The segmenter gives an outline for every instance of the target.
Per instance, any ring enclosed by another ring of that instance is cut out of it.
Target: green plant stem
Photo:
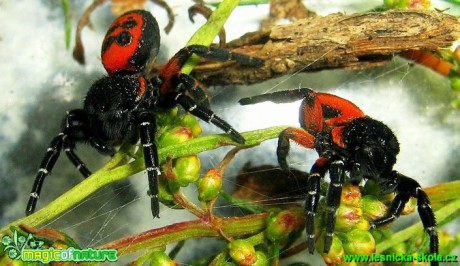
[[[225,23],[235,7],[239,5],[239,0],[223,0],[212,13],[205,24],[198,29],[195,33],[190,39],[187,43],[187,45],[198,44],[202,45],[209,46],[220,31],[223,27]],[[181,71],[182,73],[187,74],[191,73],[194,67],[199,61],[199,57],[194,55],[187,62],[184,66]]]
[[[43,208],[31,215],[24,217],[9,224],[0,229],[0,235],[8,233],[11,226],[16,226],[20,224],[25,224],[29,226],[34,227],[41,225],[55,218],[70,209],[101,188],[109,184],[123,179],[144,170],[145,168],[143,157],[138,158],[130,163],[115,167],[127,157],[124,151],[129,148],[123,147],[109,162],[110,167],[104,166],[89,177]],[[158,151],[161,164],[165,162],[167,157],[175,158],[185,156],[197,154],[201,152],[218,148],[223,146],[234,145],[241,145],[234,142],[226,135],[209,135],[182,143],[162,148]],[[256,145],[263,141],[277,137],[280,132],[287,127],[280,126],[248,132],[242,134],[246,140],[246,145]]]
[[[376,247],[376,253],[380,254],[390,248],[407,240],[413,236],[417,234],[421,234],[423,231],[423,226],[421,222],[419,222],[411,226],[392,235],[390,239],[380,242]],[[456,217],[460,216],[460,198],[447,204],[436,212],[435,213],[436,218],[438,223],[438,225],[442,225],[449,221],[456,218]]]
[[[452,201],[450,200],[460,199],[460,194],[457,192],[460,191],[460,180],[456,180],[458,181],[454,181],[438,184],[434,186],[422,189],[426,192],[429,197],[432,204],[433,205],[444,205],[446,201]]]
[[[264,243],[266,239],[265,232],[260,232],[260,233],[253,235],[245,239],[251,244],[251,245],[256,246]]]
[[[70,45],[71,32],[72,28],[71,30],[70,8],[70,5],[69,0],[61,0],[62,7],[63,11],[65,26],[65,43],[66,49],[69,49]]]
[[[182,191],[179,190],[173,194],[175,201],[176,202],[182,207],[187,210],[191,213],[200,218],[204,215],[205,211],[197,206],[192,202],[184,195]]]
[[[206,223],[200,219],[182,222],[160,228],[154,229],[135,235],[131,236],[112,242],[102,245],[94,249],[118,249],[118,257],[148,249],[153,249],[184,240],[192,238],[215,237],[220,237],[219,229],[229,236],[238,236],[257,233],[265,228],[267,214],[262,214],[250,215],[242,217],[219,218],[218,227],[214,224]]]

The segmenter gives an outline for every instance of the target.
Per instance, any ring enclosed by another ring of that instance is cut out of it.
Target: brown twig
[[[447,46],[460,37],[460,25],[455,17],[435,11],[398,10],[400,11],[376,12],[349,15],[341,14],[332,14],[327,16],[302,19],[288,25],[275,26],[268,31],[263,31],[246,35],[243,42],[236,40],[243,46],[235,46],[234,41],[226,45],[234,52],[244,53],[253,56],[264,58],[266,62],[264,66],[259,68],[244,67],[237,64],[223,68],[215,64],[214,70],[205,64],[197,66],[194,70],[195,76],[206,84],[226,84],[253,83],[281,75],[303,71],[315,71],[336,68],[359,69],[374,67],[385,63],[395,55],[405,51],[421,49],[430,51]]]

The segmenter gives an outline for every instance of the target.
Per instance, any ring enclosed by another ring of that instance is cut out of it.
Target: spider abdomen
[[[158,25],[155,18],[147,11],[141,10],[135,10],[124,14],[114,21],[110,27],[104,39],[101,51],[102,63],[109,74],[117,73],[120,71],[128,71],[132,73],[138,73],[144,70],[149,61],[158,54],[160,42],[160,37]]]

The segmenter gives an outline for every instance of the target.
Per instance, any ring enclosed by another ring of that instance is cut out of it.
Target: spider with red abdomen
[[[399,217],[409,199],[413,197],[417,199],[418,212],[424,227],[430,238],[430,253],[438,253],[438,239],[435,216],[430,204],[430,200],[417,181],[398,172],[393,169],[399,149],[398,140],[389,127],[381,122],[367,116],[352,102],[331,94],[315,92],[307,87],[293,90],[270,93],[241,99],[239,104],[246,105],[269,101],[276,103],[287,103],[302,99],[299,117],[301,128],[286,128],[279,136],[277,151],[279,166],[286,171],[290,171],[286,160],[290,147],[290,140],[308,149],[315,149],[319,156],[311,169],[308,181],[305,206],[307,243],[309,252],[313,254],[315,241],[314,222],[320,197],[320,182],[328,171],[331,179],[326,196],[326,225],[324,241],[324,252],[328,253],[332,243],[336,220],[336,212],[340,202],[342,187],[348,173],[353,182],[357,183],[363,180],[373,180],[383,188],[382,194],[397,193],[386,216],[371,222],[371,229],[390,223]],[[431,265],[438,265],[435,261]]]
[[[120,16],[111,25],[103,41],[101,52],[102,62],[108,74],[94,83],[90,88],[85,98],[83,108],[69,111],[62,121],[62,132],[53,139],[41,163],[31,192],[26,211],[27,216],[34,212],[45,177],[51,172],[62,150],[64,150],[69,159],[85,178],[92,174],[74,151],[76,143],[82,142],[87,143],[103,154],[111,155],[115,151],[114,147],[125,141],[135,144],[140,139],[142,146],[149,186],[149,194],[151,198],[151,212],[154,217],[159,217],[158,185],[159,165],[157,150],[154,138],[156,130],[155,112],[172,107],[178,104],[195,116],[215,125],[230,135],[235,142],[244,143],[244,139],[235,129],[209,109],[206,96],[203,90],[191,76],[179,73],[181,68],[193,53],[204,58],[217,61],[233,60],[243,65],[255,67],[263,64],[264,60],[245,55],[199,45],[192,45],[179,50],[167,63],[158,75],[152,78],[146,77],[146,66],[159,53],[160,37],[158,25],[154,17],[148,11],[134,10]]]

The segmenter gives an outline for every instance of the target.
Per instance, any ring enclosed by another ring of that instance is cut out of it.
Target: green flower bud
[[[341,204],[346,204],[355,207],[359,207],[361,202],[361,192],[359,187],[349,184],[345,184],[342,189],[341,200]]]
[[[155,251],[153,252],[152,252],[150,265],[153,266],[179,266],[179,264],[170,259],[168,255],[161,251]]]
[[[202,129],[197,119],[192,114],[188,113],[186,113],[182,118],[181,125],[185,127],[190,129],[192,133],[193,137],[196,137],[202,133]]]
[[[360,223],[357,223],[355,227],[356,229],[365,230],[367,231],[370,230],[370,223],[369,221],[365,219],[362,219],[358,222]]]
[[[253,245],[251,245],[248,241],[240,239],[241,240],[235,240],[229,243],[228,245],[229,253],[233,260],[239,264],[240,265],[247,266],[251,265],[256,262],[257,258],[255,250]]]
[[[375,240],[370,232],[358,229],[354,229],[349,232],[342,234],[343,238],[342,237],[343,248],[347,254],[370,254],[375,252],[376,248]]]
[[[220,171],[214,168],[212,168],[208,170],[208,171],[202,179],[200,179],[198,186],[198,196],[200,201],[209,201],[213,200],[218,196],[220,191],[222,187],[222,175]]]
[[[367,195],[362,198],[362,208],[364,216],[367,220],[372,221],[373,221],[384,216],[387,212],[388,208],[384,203],[378,200],[378,198],[372,195]]]
[[[274,241],[286,238],[290,233],[304,224],[303,216],[299,213],[294,212],[289,210],[287,211],[282,211],[277,214],[273,216],[269,217],[267,224],[266,235],[269,240]]]
[[[190,155],[192,156],[187,156],[176,159],[173,168],[173,172],[177,179],[178,184],[183,187],[187,186],[191,183],[198,181],[201,164],[200,159],[195,155]]]
[[[270,265],[269,260],[268,261],[266,254],[261,251],[256,251],[256,262],[251,265],[252,266],[268,266]]]
[[[192,139],[192,132],[189,128],[183,127],[175,127],[160,135],[158,139],[158,145],[161,147],[165,147],[181,143],[189,140]]]
[[[363,214],[363,212],[361,208],[354,207],[343,204],[340,204],[340,205],[337,211],[336,221],[336,225],[335,230],[337,231],[341,231],[343,232],[348,231],[353,227],[357,225],[361,222]]]
[[[322,234],[320,238],[316,243],[316,247],[317,251],[321,254],[324,260],[327,265],[336,265],[342,262],[344,253],[344,250],[342,245],[342,241],[335,235],[333,235],[332,244],[329,253],[323,253],[324,249],[324,237]]]

